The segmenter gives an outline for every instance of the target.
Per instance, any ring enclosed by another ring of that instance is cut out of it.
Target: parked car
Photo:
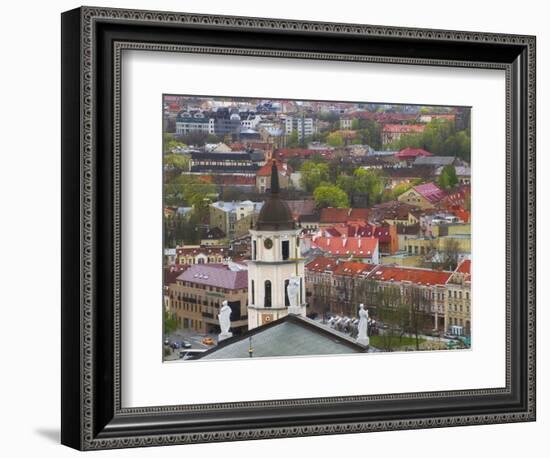
[[[214,340],[210,337],[204,337],[206,338],[202,339],[202,343],[206,345],[213,345],[215,344]]]
[[[187,349],[192,347],[192,345],[189,341],[183,340],[181,342],[181,347]]]

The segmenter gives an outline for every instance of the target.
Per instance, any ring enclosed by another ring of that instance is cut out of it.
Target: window
[[[257,241],[255,240],[254,239],[253,244],[252,259],[255,260],[256,260],[257,246]]]
[[[290,249],[289,242],[288,240],[284,240],[283,242],[282,240],[282,258],[283,260],[287,260],[289,259],[289,255]]]
[[[255,291],[254,280],[251,280],[251,302],[253,306],[255,303]]]
[[[264,286],[264,307],[271,307],[272,303],[271,296],[271,282],[270,280],[266,280]]]

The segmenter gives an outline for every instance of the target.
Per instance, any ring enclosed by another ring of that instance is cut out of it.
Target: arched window
[[[271,307],[272,303],[271,281],[270,280],[266,280],[264,286],[264,307]]]

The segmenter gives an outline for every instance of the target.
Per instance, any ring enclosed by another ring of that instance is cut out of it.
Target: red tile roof
[[[305,268],[310,271],[321,273],[334,270],[337,264],[335,259],[322,256],[318,256],[312,260],[312,261],[305,265]]]
[[[463,260],[458,266],[456,270],[456,272],[468,274],[470,274],[471,264],[471,260],[467,259],[468,260]]]
[[[442,271],[438,271],[427,269],[421,269],[407,268],[392,266],[388,266],[380,265],[369,277],[375,280],[388,282],[391,281],[398,282],[407,281],[419,285],[429,286],[438,285],[445,285],[452,274],[452,272]]]
[[[390,227],[387,225],[377,226],[369,224],[353,223],[342,224],[337,224],[331,227],[324,229],[322,232],[333,237],[339,237],[343,236],[352,237],[373,237],[377,238],[382,242],[387,242],[391,241]]]
[[[400,151],[394,155],[396,158],[401,159],[413,158],[420,157],[424,157],[433,156],[433,154],[423,149],[419,148],[412,148],[408,147]]]
[[[291,167],[286,164],[276,159],[277,168],[280,175],[289,176],[292,171]],[[257,176],[266,176],[271,177],[272,162],[268,162],[260,168],[257,172]]]
[[[313,246],[317,247],[327,253],[329,253],[334,256],[351,256],[361,258],[368,258],[373,256],[378,246],[378,239],[374,238],[358,237],[322,237],[314,237],[312,241]]]
[[[365,263],[357,261],[346,261],[338,264],[334,271],[334,275],[355,276],[362,275],[366,275],[374,269],[376,268],[376,264]]]
[[[421,195],[427,200],[431,203],[436,203],[443,199],[447,194],[441,189],[436,185],[434,183],[430,182],[413,187],[413,189]]]
[[[321,209],[320,222],[324,224],[331,223],[343,223],[347,222],[351,220],[366,221],[369,215],[369,209],[363,208],[337,208],[330,207]]]

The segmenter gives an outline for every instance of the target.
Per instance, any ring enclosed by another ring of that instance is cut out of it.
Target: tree
[[[189,171],[189,165],[190,161],[188,156],[181,154],[171,153],[164,156],[164,166],[173,169],[175,173],[180,173],[185,171]]]
[[[317,163],[313,161],[305,161],[300,169],[301,173],[301,183],[304,188],[309,192],[313,192],[322,182],[329,182],[329,169],[327,163]]]
[[[166,311],[164,313],[164,335],[166,336],[170,334],[176,330],[177,328],[177,320]]]
[[[349,202],[347,194],[343,190],[336,186],[327,184],[324,184],[317,187],[313,193],[314,199],[318,208],[334,207],[345,208],[349,206]]]
[[[445,166],[444,166],[439,177],[438,182],[439,186],[444,189],[448,189],[454,187],[458,183],[458,179],[456,173],[455,167],[450,164]]]
[[[358,168],[354,171],[354,181],[355,193],[362,193],[367,195],[367,206],[371,205],[375,202],[379,202],[383,191],[384,191],[384,182],[382,173],[378,170]]]
[[[300,142],[299,141],[298,133],[297,131],[293,131],[288,137],[287,142],[287,147],[291,148],[295,148],[299,146]]]
[[[329,145],[336,148],[345,146],[344,145],[344,140],[341,135],[337,132],[333,132],[328,135],[326,140],[328,145]]]
[[[416,285],[404,286],[402,297],[403,302],[406,306],[408,311],[408,317],[407,324],[404,328],[415,337],[416,350],[420,350],[420,335],[425,328],[431,324],[429,311],[431,294],[430,290],[425,289]]]
[[[443,246],[441,250],[442,264],[442,269],[451,271],[455,270],[458,264],[460,251],[460,245],[458,240],[451,237],[447,237],[444,241]]]

